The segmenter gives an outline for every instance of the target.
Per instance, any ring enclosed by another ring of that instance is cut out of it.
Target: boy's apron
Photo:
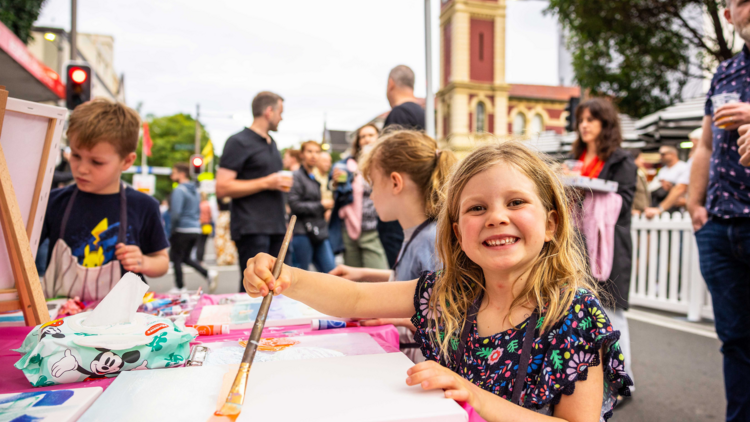
[[[43,288],[48,299],[58,296],[69,297],[78,297],[83,301],[91,301],[103,299],[121,278],[121,268],[119,260],[115,259],[104,265],[97,267],[84,267],[78,263],[78,258],[72,254],[72,250],[64,241],[66,226],[79,189],[75,188],[68,203],[63,216],[59,237],[54,247],[49,267],[43,279]],[[126,243],[127,217],[127,205],[125,187],[120,185],[120,223],[117,243]]]

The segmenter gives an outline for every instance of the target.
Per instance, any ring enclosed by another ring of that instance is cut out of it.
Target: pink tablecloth
[[[13,366],[21,357],[19,353],[12,350],[20,347],[27,334],[31,331],[31,327],[0,327],[0,394],[18,392],[51,390],[99,386],[105,389],[113,382],[113,378],[70,384],[36,388],[32,387],[22,372]],[[300,335],[323,335],[331,333],[367,333],[388,353],[399,351],[399,337],[398,332],[394,326],[390,325],[374,327],[358,327],[319,331],[311,331],[309,325],[301,326],[269,327],[264,330],[263,337],[280,337]],[[246,339],[250,336],[250,330],[238,330],[227,335],[207,336],[199,336],[193,343]],[[199,307],[217,303],[223,295],[204,295]],[[197,307],[187,322],[195,322],[200,311]]]

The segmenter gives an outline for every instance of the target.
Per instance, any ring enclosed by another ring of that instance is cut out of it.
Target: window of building
[[[513,134],[516,135],[524,135],[526,128],[526,116],[522,113],[517,113],[513,120],[512,126]]]
[[[479,133],[485,132],[486,124],[485,125],[486,119],[486,115],[485,106],[483,102],[478,102],[476,108],[477,123],[476,126],[476,132]]]
[[[543,117],[539,114],[535,114],[532,119],[531,123],[531,127],[530,129],[532,134],[538,134],[544,131],[544,122]]]

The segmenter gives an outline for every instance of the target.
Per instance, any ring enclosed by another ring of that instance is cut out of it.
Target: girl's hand
[[[408,378],[406,380],[407,385],[413,386],[419,384],[424,390],[443,389],[446,398],[450,398],[462,402],[468,402],[479,413],[479,400],[478,387],[454,372],[433,361],[425,361],[414,366],[407,371]]]
[[[286,265],[282,265],[282,270],[278,280],[274,280],[272,273],[276,258],[264,253],[261,253],[248,260],[247,267],[244,273],[243,283],[248,294],[252,297],[266,296],[272,290],[276,296],[291,287],[294,281],[294,273],[292,269]]]

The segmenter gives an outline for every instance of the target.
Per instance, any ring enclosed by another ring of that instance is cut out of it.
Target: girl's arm
[[[272,274],[272,269],[276,259],[266,254],[259,254],[249,260],[244,275],[243,283],[249,295],[253,297],[266,296],[271,288],[275,294],[281,294],[304,303],[325,314],[337,317],[368,318],[410,318],[415,312],[413,300],[418,280],[395,283],[357,283],[327,274],[310,272],[284,265],[278,280],[274,281]]]
[[[391,270],[386,270],[367,268],[358,268],[345,265],[340,265],[328,273],[348,280],[356,281],[377,282],[386,282],[390,280]]]
[[[589,367],[587,380],[575,382],[575,392],[571,395],[563,395],[559,404],[555,405],[553,417],[540,414],[512,403],[479,387],[452,371],[433,361],[421,362],[408,370],[406,384],[411,385],[420,385],[424,390],[441,389],[445,390],[445,397],[470,404],[480,416],[488,422],[549,422],[556,421],[579,422],[596,422],[600,420],[603,393],[603,362],[600,351],[600,360],[601,364],[595,367]]]

